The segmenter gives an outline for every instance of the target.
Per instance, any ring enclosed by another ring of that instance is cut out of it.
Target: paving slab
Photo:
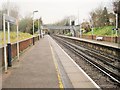
[[[54,63],[52,56],[51,50],[50,47],[49,42],[46,36],[44,38],[39,41],[33,46],[28,50],[20,57],[20,62],[15,65],[13,65],[12,69],[11,67],[12,71],[9,71],[7,75],[3,74],[5,75],[3,77],[7,76],[7,78],[1,83],[3,83],[2,87],[5,88],[59,88],[59,82],[57,76],[57,74]]]
[[[66,53],[65,52],[50,36],[49,38],[49,42],[50,40],[51,45],[58,56],[59,58],[59,62],[61,62],[65,71],[67,74],[67,75],[69,78],[74,88],[99,88],[99,86],[91,79],[89,78],[91,77],[87,76],[87,74],[78,66],[77,65],[71,57],[70,59],[70,56]]]

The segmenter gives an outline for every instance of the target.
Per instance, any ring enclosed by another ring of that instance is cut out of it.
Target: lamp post
[[[33,11],[33,45],[35,45],[34,33],[34,13],[39,12],[37,11]]]
[[[39,38],[40,40],[40,21],[38,17],[38,28]]]
[[[83,24],[80,24],[80,38],[82,38],[82,31],[81,28],[82,30],[81,25]]]
[[[93,39],[94,30],[93,27],[93,23],[92,16],[90,20],[92,21],[90,21],[91,23],[92,35],[92,41]]]
[[[119,44],[120,41],[116,41],[120,39],[116,39],[119,38],[117,36],[119,35],[120,29],[119,30],[120,26],[120,0],[119,2],[117,1],[115,2],[114,3],[114,9],[113,7],[114,12],[116,15],[116,33],[115,42],[117,43],[118,42]]]

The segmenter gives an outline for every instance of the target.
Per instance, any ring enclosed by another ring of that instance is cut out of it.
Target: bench
[[[104,38],[99,36],[95,38],[97,39],[95,40],[99,40],[102,41],[103,39]]]

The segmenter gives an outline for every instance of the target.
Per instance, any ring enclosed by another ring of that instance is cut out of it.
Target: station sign
[[[13,24],[16,24],[16,19],[13,17],[9,16],[5,14],[5,19],[8,23],[9,22]]]

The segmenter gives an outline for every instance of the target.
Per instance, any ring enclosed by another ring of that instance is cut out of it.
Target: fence
[[[115,37],[105,36],[101,36],[99,37],[103,37],[103,41],[111,42],[118,43],[118,42],[120,38],[119,37]],[[96,37],[98,36],[94,35],[93,36],[91,35],[82,35],[82,38],[89,39],[96,40]]]
[[[33,38],[28,38],[30,39],[26,39],[19,42],[19,53],[21,53],[22,52],[30,46],[33,45]],[[12,55],[12,56],[13,61],[16,56],[17,58],[17,43],[12,43],[11,47],[12,53],[11,51]],[[0,47],[0,55],[2,55],[0,58],[0,64],[1,62],[0,69],[3,65],[4,67],[4,47]],[[36,36],[35,38],[35,42],[39,40],[39,36]],[[8,55],[8,51],[7,50],[6,57]],[[6,46],[6,48],[7,48],[7,47]]]

